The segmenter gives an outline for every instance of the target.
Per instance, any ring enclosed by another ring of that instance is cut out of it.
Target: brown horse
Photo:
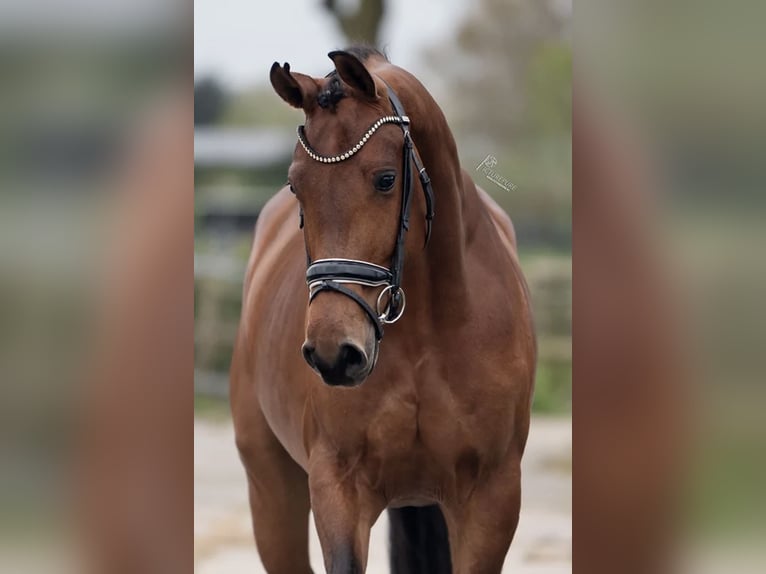
[[[336,69],[323,79],[290,72],[289,64],[272,66],[270,80],[280,98],[305,112],[286,185],[265,205],[258,222],[244,286],[242,315],[231,371],[231,400],[238,448],[246,470],[256,543],[269,574],[309,574],[308,517],[312,509],[328,573],[334,574],[365,572],[371,526],[387,507],[391,523],[392,572],[499,574],[517,525],[520,502],[520,463],[528,432],[536,356],[536,347],[527,288],[517,259],[512,222],[459,165],[456,144],[439,107],[418,80],[373,49],[355,47],[330,54]]]

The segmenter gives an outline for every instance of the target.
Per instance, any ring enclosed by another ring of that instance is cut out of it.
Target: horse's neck
[[[411,126],[414,143],[431,180],[435,199],[432,235],[427,248],[408,260],[404,270],[408,308],[433,309],[431,315],[433,322],[451,324],[462,319],[470,308],[467,262],[467,247],[473,231],[480,228],[482,223],[489,224],[489,218],[481,217],[482,205],[474,185],[464,186],[455,140],[441,110],[422,84],[412,75],[381,60],[374,68],[397,92],[412,120]],[[410,241],[421,242],[422,235],[416,232]],[[417,220],[413,215],[411,221]]]
[[[432,236],[427,248],[420,259],[419,279],[426,288],[418,290],[418,297],[428,297],[432,304],[441,308],[434,314],[435,318],[445,317],[443,310],[447,307],[453,310],[445,320],[455,320],[468,311],[470,302],[468,296],[467,246],[470,233],[482,219],[478,211],[482,209],[475,186],[464,184],[454,139],[440,111],[422,135],[413,129],[413,136],[426,169],[431,179],[435,197],[435,213]]]

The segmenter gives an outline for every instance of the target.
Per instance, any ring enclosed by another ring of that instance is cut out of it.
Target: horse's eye
[[[374,179],[374,184],[375,188],[379,191],[388,191],[392,189],[394,185],[396,176],[395,173],[389,172],[376,175]]]
[[[292,183],[290,182],[288,182],[289,189],[291,193],[295,195],[295,190]]]

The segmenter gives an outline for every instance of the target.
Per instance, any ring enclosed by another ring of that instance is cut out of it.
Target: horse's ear
[[[359,91],[368,98],[376,99],[378,96],[374,80],[369,72],[362,62],[354,55],[344,51],[332,51],[327,56],[332,59],[337,72],[343,82]]]
[[[301,109],[306,109],[315,98],[314,97],[318,90],[316,83],[310,76],[290,72],[290,64],[286,63],[281,67],[278,62],[274,62],[270,71],[270,81],[276,93],[286,102],[293,107]]]

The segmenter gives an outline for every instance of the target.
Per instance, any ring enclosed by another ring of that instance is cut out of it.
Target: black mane
[[[344,49],[344,51],[356,56],[360,61],[364,62],[369,58],[373,56],[377,56],[382,58],[388,62],[388,58],[385,53],[372,46],[364,44],[354,44]]]
[[[327,75],[330,80],[322,91],[317,96],[318,105],[323,109],[334,108],[340,100],[346,96],[341,83],[335,71],[334,71]]]

